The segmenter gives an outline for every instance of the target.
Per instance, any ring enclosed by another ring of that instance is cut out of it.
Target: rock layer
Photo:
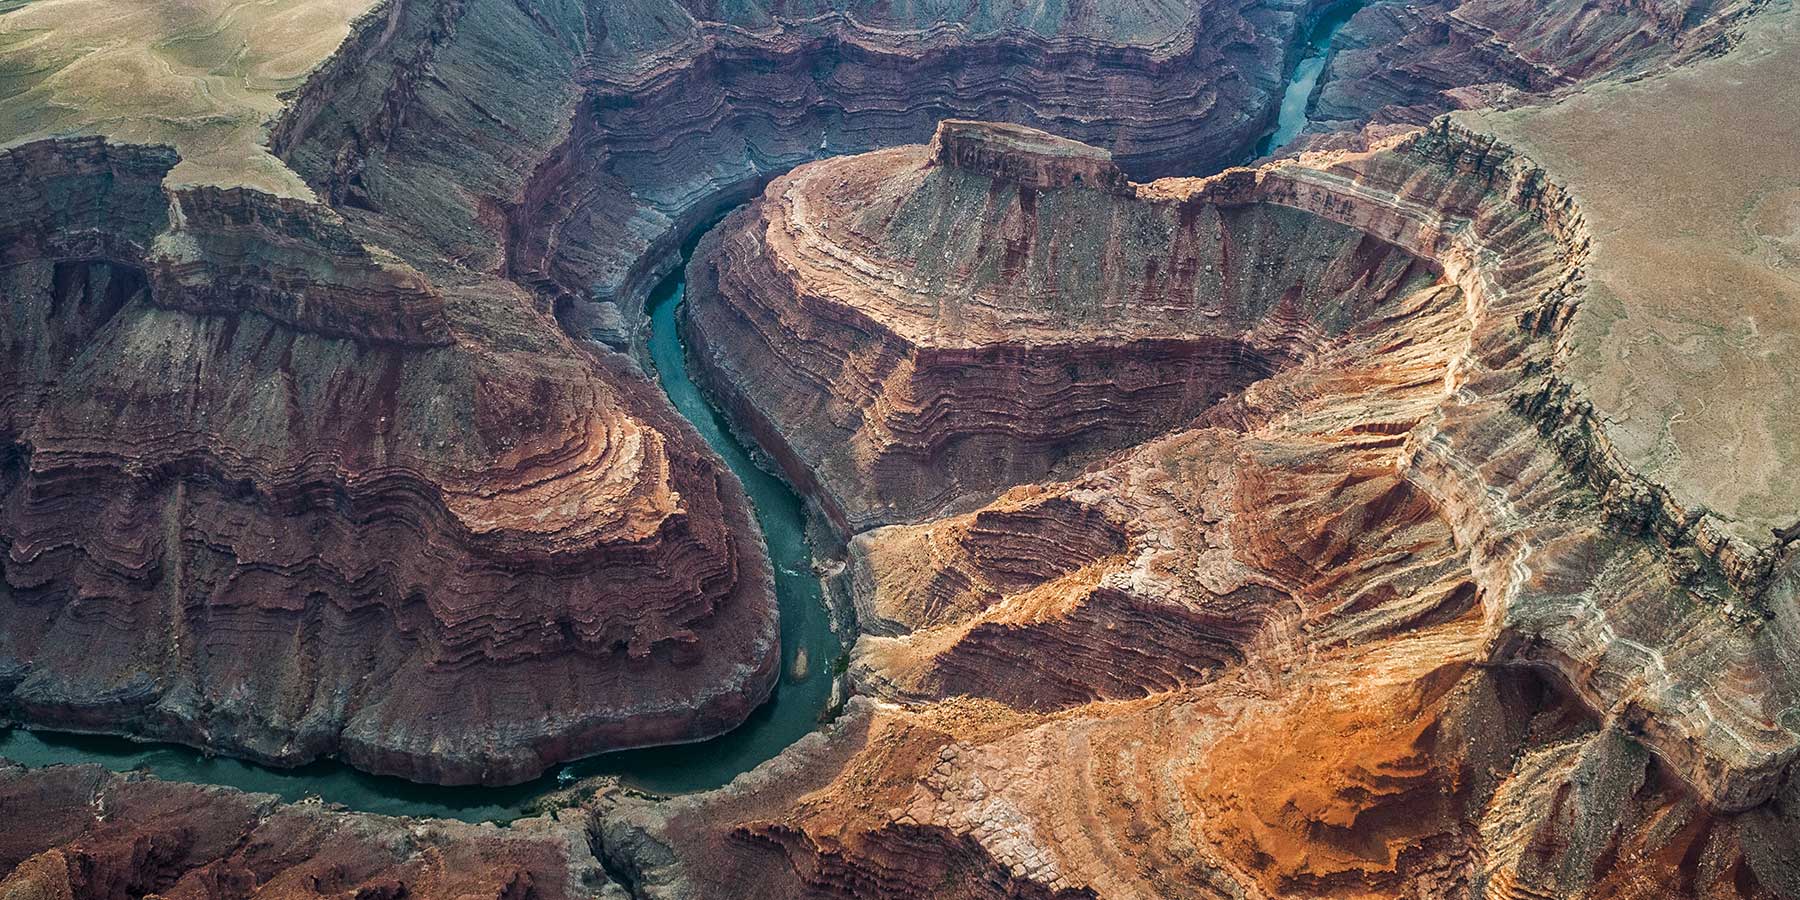
[[[582,827],[546,819],[523,821],[504,831],[453,822],[424,822],[348,813],[314,804],[282,804],[267,796],[107,773],[94,767],[57,767],[33,772],[0,766],[0,804],[12,819],[0,840],[0,895],[12,898],[83,898],[158,896],[189,900],[337,896],[362,898],[439,897],[554,900],[624,896],[595,860]]]
[[[1428,268],[1392,245],[1281,205],[1141,202],[1103,153],[1018,132],[951,122],[933,144],[807,167],[774,182],[765,198],[732,217],[698,252],[689,273],[691,338],[717,389],[797,482],[814,483],[832,517],[849,531],[918,517],[971,494],[991,493],[1176,427],[1219,400],[1305,357],[1388,300],[1431,278]]]
[[[774,174],[810,159],[927,139],[941,118],[974,115],[1045,126],[1112,148],[1131,171],[1156,174],[1213,169],[1242,158],[1271,120],[1290,51],[1308,10],[1233,0],[1029,7],[987,2],[956,10],[841,3],[725,4],[660,0],[589,4],[568,1],[524,7],[485,0],[392,0],[300,94],[273,136],[274,149],[335,205],[379,213],[420,243],[483,270],[503,273],[557,302],[570,325],[622,346],[638,344],[639,304],[670,265],[685,234]]]
[[[1586,5],[1504,0],[1436,0],[1424,3],[1376,2],[1359,11],[1343,28],[1310,107],[1308,134],[1299,141],[1300,147],[1363,146],[1371,135],[1390,134],[1424,124],[1446,111],[1515,104],[1561,93],[1601,79],[1638,76],[1720,52],[1731,45],[1746,17],[1762,5],[1756,2],[1627,2],[1608,4],[1602,11]]]
[[[778,654],[770,571],[740,489],[650,384],[568,341],[524,296],[497,283],[435,283],[390,254],[365,246],[329,211],[248,191],[161,188],[172,155],[88,139],[32,145],[0,155],[0,167],[20,189],[8,195],[7,366],[0,507],[6,625],[0,636],[0,685],[8,718],[172,740],[288,766],[333,754],[361,768],[439,782],[513,783],[595,750],[700,738],[737,725],[771,690]]]
[[[1785,787],[1797,736],[1787,727],[1794,689],[1780,612],[1767,626],[1739,614],[1756,600],[1729,545],[1670,518],[1653,485],[1598,444],[1590,409],[1555,402],[1566,325],[1586,296],[1591,233],[1580,204],[1542,169],[1496,140],[1447,120],[1370,150],[1202,178],[1075,188],[1067,166],[1081,166],[1086,183],[1094,155],[1044,138],[993,140],[1047,161],[1027,174],[984,153],[955,153],[965,166],[1084,194],[1068,221],[1115,205],[1306,216],[1313,234],[1345,233],[1389,248],[1421,273],[1361,303],[1299,305],[1278,333],[1307,335],[1304,351],[1235,392],[1169,424],[1168,435],[1106,454],[1078,474],[1017,488],[962,513],[860,532],[843,579],[870,633],[857,642],[851,677],[874,701],[857,707],[828,744],[793,759],[795,799],[758,803],[753,795],[726,793],[649,814],[623,802],[614,814],[643,840],[665,841],[693,861],[666,866],[646,883],[796,878],[820,896],[1800,897]],[[981,294],[973,247],[1010,236],[1001,227],[925,229],[943,241],[910,256],[887,211],[910,203],[949,165],[924,147],[820,164],[778,181],[752,210],[728,222],[695,263],[718,271],[716,293],[695,295],[691,323],[714,379],[789,446],[892,409],[888,378],[838,379],[868,386],[857,415],[790,414],[777,376],[744,379],[731,353],[836,373],[881,355],[819,352],[882,345],[808,340],[851,314],[779,317],[783,308],[848,309],[892,332],[952,343],[1017,333],[1033,342],[1114,346],[1119,323],[1177,333],[1192,326],[1165,301],[1132,316],[1083,319],[1052,302],[1011,307]],[[1115,228],[1047,242],[1068,296],[1106,298],[1105,268],[1080,265],[1083,252],[1128,256]],[[808,328],[747,330],[723,341],[718,327],[753,297],[768,320]],[[1262,231],[1307,262],[1340,267],[1343,258],[1292,231]],[[1214,283],[1191,306],[1225,311],[1275,309],[1234,302],[1228,283]],[[1229,227],[1201,231],[1241,259],[1255,250]],[[1143,245],[1172,256],[1190,251],[1188,234]],[[712,838],[680,831],[730,811]],[[1013,382],[991,383],[985,395],[1017,396]]]

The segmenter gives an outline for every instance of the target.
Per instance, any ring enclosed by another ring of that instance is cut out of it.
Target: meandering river
[[[1291,75],[1279,109],[1276,127],[1258,143],[1252,159],[1264,157],[1282,148],[1295,139],[1308,124],[1309,105],[1330,57],[1332,43],[1338,33],[1358,11],[1366,5],[1365,0],[1348,0],[1327,8],[1317,19],[1309,31],[1303,57]]]
[[[31,766],[65,763],[95,763],[116,771],[146,770],[166,780],[216,784],[275,794],[291,801],[313,796],[354,809],[396,815],[448,817],[473,821],[506,821],[529,813],[537,800],[566,781],[604,774],[618,775],[630,785],[649,791],[669,793],[716,788],[773,756],[815,728],[830,699],[833,666],[842,646],[833,631],[805,536],[806,515],[802,500],[782,481],[759,468],[690,379],[676,320],[686,284],[678,269],[651,296],[650,355],[669,399],[741,479],[764,532],[774,570],[781,617],[783,673],[772,697],[735,731],[701,743],[605,754],[569,764],[537,781],[505,788],[431,786],[362,773],[330,760],[286,771],[204,754],[184,746],[140,743],[121,738],[38,732],[17,728],[0,732],[0,756]]]
[[[18,728],[0,731],[0,756],[32,766],[87,762],[120,771],[146,770],[166,780],[224,785],[296,800],[311,796],[359,810],[388,814],[503,822],[532,812],[537,800],[568,781],[610,773],[643,790],[671,793],[715,788],[765,761],[817,727],[830,698],[833,668],[842,648],[811,567],[812,553],[805,539],[806,512],[802,501],[783,481],[758,467],[690,378],[677,316],[685,295],[684,270],[677,270],[651,294],[649,352],[660,382],[672,402],[742,481],[764,532],[773,565],[781,616],[783,675],[772,697],[736,730],[701,743],[606,754],[571,763],[534,782],[508,788],[438,787],[362,773],[330,760],[286,771],[208,755],[187,747],[133,742],[127,739],[39,732]],[[1291,141],[1307,125],[1307,106],[1326,65],[1332,38],[1364,3],[1346,1],[1326,11],[1309,31],[1307,51],[1288,83],[1275,129],[1260,142],[1255,155],[1264,156]]]

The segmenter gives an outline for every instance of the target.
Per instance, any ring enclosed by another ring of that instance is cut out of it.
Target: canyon
[[[273,766],[336,765],[443,786],[445,799],[534,780],[503,827],[388,815],[87,766],[1,767],[0,896],[1198,897],[1799,897],[1795,584],[1788,364],[1792,197],[1795,13],[1784,3],[1379,2],[1343,7],[1237,2],[909,5],[807,2],[406,0],[202,5],[163,17],[76,0],[0,1],[0,342],[0,718],[12,725],[170,742]],[[1282,99],[1324,15],[1342,17],[1305,104]],[[155,75],[136,99],[94,81],[123,62]],[[667,745],[611,769],[565,765],[603,751]],[[631,766],[696,769],[648,791]]]

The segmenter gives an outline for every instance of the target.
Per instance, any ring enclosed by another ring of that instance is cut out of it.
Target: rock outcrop
[[[1209,203],[1206,197],[1144,202],[1102,152],[1014,129],[949,122],[932,144],[806,167],[775,181],[765,197],[738,213],[702,244],[689,273],[691,340],[717,392],[797,483],[814,485],[824,507],[845,531],[918,518],[956,500],[1028,481],[1177,427],[1218,401],[1308,356],[1386,302],[1433,279],[1428,266],[1388,243],[1283,205]]]
[[[0,547],[3,551],[0,709],[13,720],[171,740],[287,766],[333,755],[366,770],[443,783],[512,783],[596,750],[695,739],[736,726],[770,691],[779,659],[771,572],[741,491],[686,424],[642,377],[571,343],[519,290],[494,281],[433,281],[387,252],[365,245],[328,209],[245,190],[164,190],[172,154],[85,139],[29,145],[0,155],[7,194],[6,387],[0,394]]]
[[[807,430],[883,436],[905,379],[841,375],[875,370],[883,339],[813,340],[850,320],[945,343],[1016,335],[1033,346],[1119,345],[1119,330],[1179,339],[1199,322],[1305,338],[1230,394],[1161,420],[1163,436],[1122,445],[1070,477],[960,499],[972,510],[858,532],[843,580],[869,633],[857,643],[850,676],[878,702],[857,705],[826,747],[796,754],[800,797],[763,804],[734,791],[648,815],[623,803],[619,826],[679,849],[663,880],[796,878],[821,895],[941,896],[1800,897],[1786,775],[1800,741],[1786,724],[1796,703],[1781,612],[1765,626],[1738,614],[1757,602],[1729,547],[1667,516],[1652,487],[1606,452],[1590,408],[1556,403],[1563,330],[1584,297],[1591,233],[1578,203],[1541,168],[1492,138],[1445,120],[1368,152],[1321,156],[1203,179],[1088,187],[1095,153],[1001,128],[987,145],[1041,157],[1041,166],[976,152],[909,148],[802,168],[710,239],[694,262],[689,329],[744,427],[801,446]],[[1193,293],[1109,306],[1107,266],[1082,266],[1084,252],[1131,267],[1160,251],[1162,272],[1210,238],[1239,260],[1258,260],[1255,237],[1273,241],[1342,303],[1249,304],[1222,278]],[[1104,223],[1041,243],[1059,253],[1057,293],[1021,277],[988,296],[985,244],[1017,240],[1021,192],[1008,178],[1032,184],[1037,213],[1065,201],[1059,220]],[[921,226],[935,244],[894,238],[895,209],[931,210],[932,180],[972,178],[1000,187],[969,190],[988,227]],[[847,413],[790,414],[771,359],[863,392]],[[1167,208],[1223,223],[1132,245],[1111,222]],[[1386,290],[1361,295],[1325,279],[1352,259],[1390,261]],[[1054,302],[1005,303],[1011,296],[1090,298],[1111,317],[1081,316]],[[1017,378],[966,393],[993,403],[1021,395]],[[1290,229],[1233,230],[1230,220],[1290,216]],[[740,309],[805,328],[744,327]],[[712,838],[670,831],[715,815]],[[735,359],[755,351],[755,380]]]
[[[690,270],[686,330],[707,386],[848,542],[839,587],[861,621],[841,717],[722,791],[667,800],[610,788],[569,818],[494,829],[384,819],[87,769],[0,770],[0,895],[17,896],[881,897],[1800,898],[1800,636],[1783,424],[1746,430],[1771,444],[1743,488],[1693,490],[1692,426],[1617,422],[1667,383],[1597,378],[1589,334],[1630,345],[1701,293],[1671,289],[1603,327],[1581,312],[1636,259],[1669,259],[1670,201],[1638,228],[1587,221],[1612,198],[1441,110],[1536,97],[1729,49],[1756,3],[1377,2],[1350,21],[1313,105],[1314,147],[1355,148],[1189,180],[1245,158],[1269,124],[1302,28],[1323,6],[1230,0],[929,4],[612,0],[282,0],[205,30],[185,8],[146,50],[118,37],[60,55],[58,28],[0,35],[0,525],[0,718],[181,742],[278,765],[321,758],[437,783],[512,783],[597,750],[698,739],[740,724],[772,688],[778,652],[771,574],[741,489],[630,360],[581,339],[636,346],[642,299],[699,223],[775,181],[703,242]],[[1740,287],[1795,260],[1794,192],[1734,183],[1727,202],[1680,220],[1749,247],[1717,280]],[[152,114],[66,100],[121,50],[204,102]],[[1786,351],[1756,345],[1793,296],[1775,289],[1689,345],[1758,354],[1755,388],[1774,392]],[[1763,70],[1717,79],[1762,88],[1791,82],[1792,57],[1758,44]],[[1676,113],[1621,132],[1638,146],[1717,120]],[[94,27],[131,34],[152,18],[135,7]],[[68,27],[67,3],[39,2],[31,19]],[[1582,116],[1533,152],[1585,137]],[[1658,158],[1652,187],[1689,183]]]
[[[627,896],[605,874],[579,823],[535,818],[502,830],[456,822],[418,821],[344,812],[314,803],[283,804],[268,796],[112,774],[94,767],[60,767],[31,771],[0,764],[0,805],[11,819],[0,836],[0,896],[16,898],[87,898],[156,896],[194,900],[338,896],[369,900],[414,897],[568,900]]]
[[[1446,111],[1516,104],[1552,95],[1604,78],[1640,76],[1730,47],[1746,16],[1763,5],[1755,0],[1723,2],[1625,2],[1609,4],[1601,12],[1587,5],[1510,0],[1435,0],[1428,2],[1375,2],[1358,12],[1337,36],[1329,63],[1310,105],[1308,133],[1292,148],[1366,146],[1366,141],[1422,125]]]
[[[445,256],[518,280],[556,301],[570,326],[626,347],[638,344],[642,298],[675,261],[678,244],[691,230],[749,193],[768,177],[811,159],[928,139],[940,118],[975,115],[1033,124],[1106,146],[1138,175],[1212,170],[1241,159],[1269,125],[1307,8],[1227,0],[1034,7],[988,1],[959,10],[838,3],[726,4],[681,0],[516,5],[478,0],[392,0],[301,93],[273,136],[274,149],[335,205],[374,213]]]

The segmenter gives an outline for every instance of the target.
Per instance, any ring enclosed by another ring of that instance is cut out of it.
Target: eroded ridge
[[[540,818],[503,831],[458,822],[427,822],[351,813],[316,804],[282,804],[267,796],[105,772],[93,766],[71,766],[31,771],[0,764],[0,801],[14,818],[0,836],[0,896],[19,897],[163,896],[215,900],[231,897],[296,898],[338,894],[363,898],[454,897],[507,900],[535,897],[550,900],[619,896],[578,826]]]
[[[728,4],[691,0],[540,4],[530,8],[488,0],[391,0],[305,88],[273,134],[274,149],[333,204],[406,221],[410,237],[444,254],[502,272],[555,300],[570,325],[623,348],[641,344],[641,299],[673,264],[681,237],[772,175],[810,159],[927,139],[939,118],[959,115],[1005,116],[1106,144],[1147,172],[1219,167],[1240,157],[1273,118],[1290,48],[1307,11],[1238,0],[1023,6],[983,1],[959,9],[822,2]]]
[[[366,770],[446,783],[511,783],[595,750],[706,737],[735,725],[766,696],[776,672],[775,612],[768,563],[740,490],[648,383],[573,344],[518,291],[495,281],[434,282],[390,253],[364,245],[329,209],[242,189],[165,189],[173,153],[76,138],[0,152],[0,179],[6,183],[6,349],[0,401],[0,545],[5,551],[0,687],[5,716],[46,725],[167,739],[288,766],[332,754]]]
[[[1046,4],[715,3],[686,0],[521,4],[492,0],[391,0],[364,17],[341,51],[311,78],[273,128],[272,149],[327,201],[355,220],[376,216],[395,242],[516,280],[555,304],[568,327],[626,349],[642,344],[641,301],[675,264],[682,237],[759,189],[763,180],[809,160],[929,140],[939,120],[964,116],[1016,121],[1104,147],[1136,178],[1219,169],[1244,159],[1273,122],[1300,37],[1317,6],[1211,0]],[[1516,94],[1568,86],[1634,60],[1663,60],[1705,35],[1720,36],[1731,17],[1702,8],[1673,21],[1634,5],[1595,18],[1575,2],[1485,12],[1483,19],[1548,34],[1484,43],[1483,25],[1464,23],[1452,5],[1380,4],[1353,22],[1396,20],[1370,33],[1372,48],[1406,41],[1407,56],[1378,58],[1393,66],[1481,49],[1480,64],[1420,66],[1403,98],[1379,94],[1333,116],[1382,115],[1383,104],[1408,105],[1411,123],[1452,106],[1481,105],[1484,88],[1565,56],[1588,60],[1566,77],[1521,80]],[[1616,28],[1582,27],[1596,18],[1626,23]]]
[[[1329,271],[1341,233],[1374,243],[1418,273],[1361,304],[1317,305],[1279,330],[1309,337],[1304,350],[1147,440],[1114,450],[1073,476],[1013,488],[967,512],[863,531],[855,537],[845,583],[871,633],[857,643],[851,675],[868,695],[832,743],[796,755],[795,796],[761,803],[737,793],[647,814],[625,801],[623,820],[664,840],[684,816],[734,810],[736,839],[777,851],[776,869],[819,889],[901,897],[928,887],[951,896],[1661,896],[1677,871],[1692,896],[1782,896],[1797,884],[1784,780],[1797,740],[1783,723],[1794,701],[1783,628],[1739,616],[1729,552],[1695,532],[1660,528],[1626,473],[1607,466],[1578,410],[1541,401],[1557,385],[1561,333],[1584,296],[1588,227],[1575,200],[1536,165],[1493,139],[1446,120],[1366,152],[1331,154],[1208,178],[1093,188],[1038,171],[1037,209],[1065,202],[1064,220],[1135,205],[1214,217],[1293,216],[1294,230],[1264,232]],[[890,338],[812,342],[811,337],[852,319],[946,346],[1010,332],[1106,345],[1122,326],[1178,338],[1194,321],[1153,300],[1141,315],[1079,316],[1050,303],[984,303],[980,244],[1014,237],[1004,227],[929,229],[943,240],[912,257],[887,229],[944,178],[1020,179],[1018,160],[956,175],[931,148],[908,148],[801,169],[727,226],[695,263],[691,329],[733,406],[790,447],[904,407],[904,379],[843,379],[865,393],[842,414],[788,415],[778,374],[744,380],[732,354],[751,347],[798,370],[847,371]],[[675,842],[706,862],[672,869],[682,879],[758,867],[696,837]],[[993,145],[1089,167],[1092,156],[997,134]],[[1003,224],[1021,208],[1017,187],[972,190]],[[1245,308],[1217,281],[1189,307],[1231,313]],[[763,322],[801,321],[785,310],[813,308],[808,330],[745,329],[753,303]],[[1065,295],[1106,298],[1106,277],[1091,274]],[[1114,260],[1132,252],[1103,226],[1089,232]],[[1200,232],[1253,260],[1242,231]],[[1080,274],[1080,240],[1049,241]],[[1021,279],[1010,290],[1040,299],[1057,295]],[[1267,329],[1266,319],[1244,317],[1233,338]],[[1179,231],[1161,252],[1188,252]]]
[[[1433,280],[1429,267],[1391,244],[1280,204],[1142,200],[1104,153],[1015,129],[950,122],[931,147],[910,147],[800,170],[783,178],[700,247],[689,289],[716,302],[694,304],[692,337],[722,395],[798,482],[815,484],[833,518],[848,531],[917,518],[960,498],[1031,480],[1174,428],[1226,396],[1306,358],[1384,303]]]

